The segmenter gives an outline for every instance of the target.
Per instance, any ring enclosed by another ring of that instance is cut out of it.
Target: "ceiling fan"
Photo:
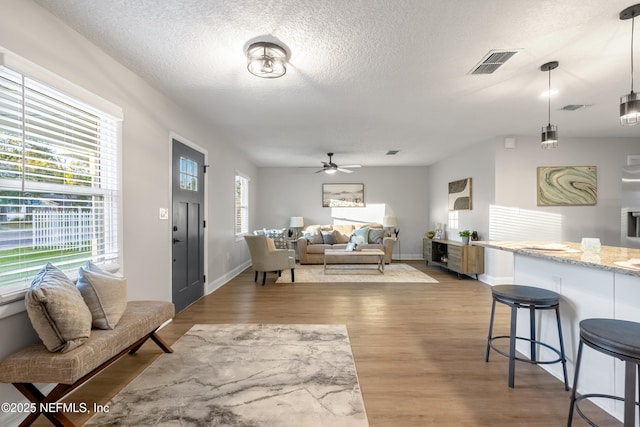
[[[314,173],[319,173],[324,172],[328,174],[332,174],[338,171],[345,173],[352,173],[353,171],[347,168],[360,168],[362,165],[352,165],[338,166],[337,164],[333,163],[332,159],[333,153],[326,153],[329,157],[329,162],[323,162],[323,168]]]

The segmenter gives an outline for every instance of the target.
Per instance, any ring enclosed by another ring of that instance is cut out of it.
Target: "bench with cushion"
[[[29,316],[42,342],[29,345],[3,359],[0,363],[0,382],[12,384],[33,403],[33,411],[22,421],[21,425],[31,425],[42,413],[55,425],[72,426],[71,421],[61,412],[41,412],[42,404],[55,403],[125,355],[135,353],[148,339],[152,339],[164,352],[171,353],[172,349],[155,334],[158,328],[174,317],[174,305],[169,301],[125,301],[121,311],[117,313],[117,321],[112,312],[102,319],[105,329],[91,328],[91,318],[96,325],[96,314],[89,317],[89,328],[69,325],[64,322],[78,313],[85,318],[84,309],[90,310],[87,306],[83,307],[73,300],[76,296],[66,283],[57,282],[52,286],[51,276],[60,278],[60,271],[47,266],[36,279],[25,299]],[[100,292],[100,280],[107,282],[107,275],[90,276],[89,285],[95,285],[102,303],[101,308],[108,308],[107,295]],[[75,303],[76,307],[56,307],[52,300],[62,300],[60,289],[71,294],[70,302]],[[57,385],[45,396],[33,383],[52,383]],[[38,319],[37,312],[43,313],[45,317]],[[51,322],[45,326],[42,318]],[[43,291],[43,283],[50,286]],[[107,288],[111,291],[113,282]],[[82,286],[80,277],[78,287]]]

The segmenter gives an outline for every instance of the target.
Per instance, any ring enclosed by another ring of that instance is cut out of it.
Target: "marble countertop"
[[[586,253],[582,251],[580,243],[572,242],[526,241],[473,241],[471,244],[475,245],[507,251],[522,255],[545,259],[558,262],[626,274],[640,277],[640,249],[606,246],[602,246],[599,253]]]

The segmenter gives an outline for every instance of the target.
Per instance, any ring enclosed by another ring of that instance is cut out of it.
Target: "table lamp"
[[[384,216],[382,222],[383,228],[388,231],[387,232],[390,237],[391,235],[391,230],[389,229],[396,227],[397,225],[397,220],[395,216]]]
[[[299,236],[299,229],[300,229],[305,226],[304,225],[303,217],[291,217],[290,220],[290,228],[294,230],[293,240],[294,238],[296,241]]]

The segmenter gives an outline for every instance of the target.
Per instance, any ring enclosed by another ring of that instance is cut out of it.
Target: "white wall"
[[[497,138],[495,142],[495,161],[496,205],[518,208],[542,214],[550,214],[559,218],[561,224],[557,240],[578,242],[583,237],[599,237],[604,245],[620,246],[621,186],[622,168],[626,163],[626,156],[631,154],[640,155],[640,138],[609,138],[605,139],[589,138],[562,138],[557,148],[550,150],[541,149],[538,138],[518,137],[515,149],[505,149],[502,138]],[[593,206],[575,206],[541,207],[537,206],[537,166],[597,166],[597,204]],[[520,240],[540,240],[540,234],[532,229],[528,234],[522,236]]]
[[[485,141],[472,146],[431,166],[429,170],[429,183],[430,189],[429,212],[430,229],[435,229],[436,223],[447,224],[448,220],[448,186],[449,182],[472,177],[472,209],[457,211],[459,218],[459,228],[447,230],[447,239],[460,241],[457,231],[467,229],[477,231],[481,240],[487,238],[489,227],[489,207],[494,201],[494,146],[493,141]]]
[[[626,164],[626,155],[640,154],[640,138],[610,138],[606,139],[586,138],[562,138],[557,149],[541,150],[538,138],[517,136],[515,148],[505,148],[504,137],[498,136],[495,140],[482,142],[431,166],[429,170],[430,194],[429,207],[431,228],[438,222],[446,224],[447,218],[446,184],[451,180],[473,177],[473,210],[460,212],[460,228],[479,230],[481,240],[490,239],[490,229],[501,230],[511,227],[514,240],[543,240],[551,238],[559,240],[577,242],[583,237],[599,237],[605,245],[620,246],[621,186],[622,167]],[[536,189],[537,166],[597,166],[598,203],[594,206],[537,207]],[[512,280],[512,255],[500,251],[487,250],[485,254],[485,274],[480,278],[487,283],[505,283]],[[536,223],[514,225],[505,218],[491,218],[490,212],[493,205],[513,210],[513,217],[536,219]],[[452,230],[448,237],[457,240],[457,230]]]
[[[316,174],[313,168],[259,168],[257,184],[252,187],[257,193],[259,211],[251,225],[252,229],[259,228],[288,228],[290,216],[303,216],[305,225],[318,224],[332,224],[334,220],[346,216],[353,218],[364,212],[364,208],[348,208],[332,217],[332,209],[322,207],[322,183],[364,183],[365,204],[372,207],[376,205],[381,206],[384,215],[396,215],[398,223],[401,255],[403,259],[422,259],[422,238],[428,229],[428,167],[364,167],[348,174],[337,173],[333,175]],[[382,221],[381,216],[374,220]],[[394,254],[398,255],[397,247]]]
[[[225,142],[226,138],[196,115],[182,108],[34,3],[28,0],[3,0],[0,4],[0,46],[74,83],[122,108],[124,113],[123,132],[123,193],[124,235],[123,270],[128,279],[129,299],[148,299],[171,300],[171,222],[158,218],[158,208],[171,208],[170,183],[170,136],[173,131],[205,149],[211,166],[207,174],[206,190],[209,203],[208,214],[207,268],[209,289],[218,285],[247,263],[248,257],[243,242],[236,242],[233,234],[234,190],[234,176],[236,169],[255,177],[256,167],[238,151]],[[0,358],[37,339],[24,312],[0,319]],[[0,402],[17,401],[18,395],[10,385],[0,385]],[[2,414],[0,418],[0,425],[13,424]]]

